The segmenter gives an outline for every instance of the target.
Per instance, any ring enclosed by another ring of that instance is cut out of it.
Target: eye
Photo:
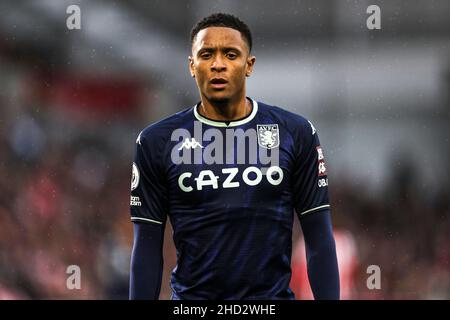
[[[204,52],[200,54],[200,57],[204,59],[207,59],[211,57],[211,53],[209,52]]]
[[[226,55],[228,58],[232,60],[237,58],[237,54],[232,52],[228,52]]]

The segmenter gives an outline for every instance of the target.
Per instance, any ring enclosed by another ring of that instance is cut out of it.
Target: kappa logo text
[[[181,146],[178,150],[182,150],[183,148],[190,149],[196,149],[194,148],[199,147],[204,148],[200,143],[195,140],[195,138],[191,138],[191,140],[190,141],[187,137]]]

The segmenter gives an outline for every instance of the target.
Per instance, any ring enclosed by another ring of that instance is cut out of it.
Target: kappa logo
[[[311,121],[308,120],[309,123],[311,127],[312,131],[312,134],[313,136],[316,132],[316,130]]]
[[[269,124],[267,125],[257,125],[258,137],[258,144],[262,147],[267,149],[271,149],[275,148],[279,146],[279,140],[280,142],[279,135],[278,124]]]
[[[141,144],[141,136],[142,132],[140,133],[139,134],[136,140],[136,144],[142,145]]]
[[[196,149],[194,148],[198,147],[204,148],[200,143],[195,140],[195,138],[191,138],[191,140],[190,141],[187,137],[183,143],[180,148],[178,148],[179,151],[183,149],[183,148],[190,149]]]

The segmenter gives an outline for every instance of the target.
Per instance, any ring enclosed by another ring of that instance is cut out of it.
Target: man
[[[294,209],[300,220],[305,238],[309,278],[316,299],[339,299],[339,279],[336,255],[331,223],[325,162],[316,131],[310,122],[298,115],[246,97],[246,78],[251,75],[256,58],[251,54],[252,38],[247,25],[234,16],[226,14],[214,14],[205,18],[194,27],[191,34],[192,54],[189,58],[190,73],[195,80],[200,94],[200,103],[148,127],[138,135],[134,160],[131,199],[131,219],[134,223],[134,242],[131,262],[130,299],[158,299],[163,267],[162,251],[164,228],[168,216],[173,227],[173,237],[177,253],[177,267],[172,271],[171,286],[174,299],[296,299],[289,285],[291,273],[292,232]]]

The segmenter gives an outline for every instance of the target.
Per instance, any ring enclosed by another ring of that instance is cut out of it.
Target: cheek
[[[246,71],[245,67],[238,67],[240,68],[236,68],[234,74],[234,82],[237,84],[242,84],[245,80],[245,75]]]
[[[241,77],[245,76],[246,72],[246,65],[245,63],[241,65],[240,64],[238,68],[236,68],[236,74],[240,76]]]
[[[198,66],[194,66],[194,71],[196,75],[196,78],[199,83],[201,83],[207,80],[207,67],[203,65],[196,65]]]

